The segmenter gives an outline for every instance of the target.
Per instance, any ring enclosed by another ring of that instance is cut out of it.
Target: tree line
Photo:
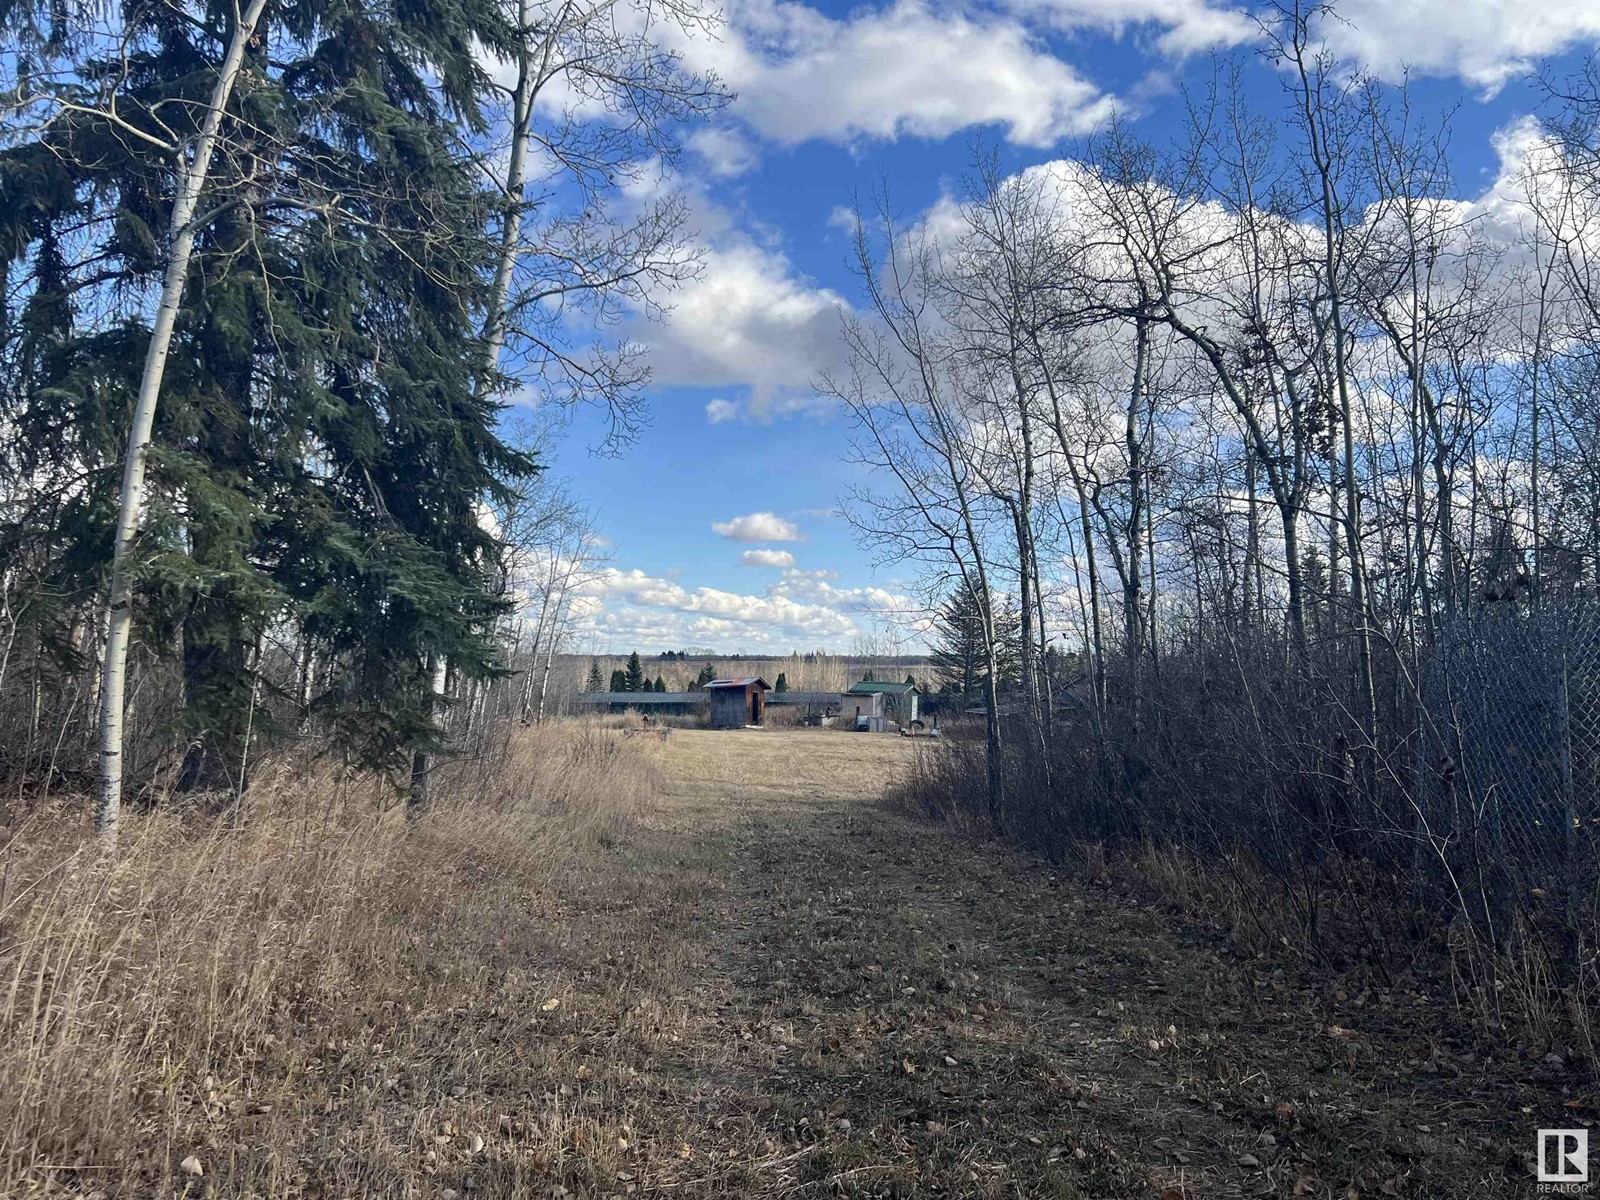
[[[597,543],[585,517],[541,470],[540,438],[515,436],[503,417],[512,399],[609,411],[611,445],[627,444],[638,428],[648,371],[635,344],[608,331],[630,312],[649,318],[673,286],[695,272],[680,198],[624,199],[643,162],[674,157],[679,131],[729,99],[715,79],[693,75],[661,44],[661,27],[709,33],[716,20],[690,2],[425,0],[408,5],[260,0],[117,6],[23,0],[0,11],[0,695],[4,770],[20,777],[94,777],[99,829],[114,836],[125,791],[165,787],[244,795],[252,755],[314,727],[351,765],[396,773],[420,805],[448,728],[486,710],[485,688],[521,656],[516,710],[535,716]]]
[[[1183,132],[1159,143],[1115,119],[1074,157],[1011,174],[980,149],[958,196],[912,222],[901,219],[887,190],[857,209],[854,264],[868,303],[847,325],[848,366],[821,383],[855,418],[854,452],[873,477],[846,506],[861,541],[890,558],[920,564],[940,633],[939,670],[983,710],[982,751],[932,789],[1055,854],[1077,839],[1126,838],[1187,846],[1215,865],[1242,850],[1267,867],[1311,926],[1319,917],[1304,881],[1340,861],[1382,865],[1419,882],[1390,895],[1397,913],[1427,897],[1439,931],[1457,915],[1499,946],[1514,940],[1532,896],[1562,895],[1560,961],[1568,979],[1595,935],[1594,810],[1573,764],[1595,752],[1583,643],[1537,710],[1498,705],[1493,682],[1517,671],[1502,654],[1469,703],[1457,668],[1490,671],[1490,649],[1527,636],[1540,614],[1581,612],[1600,580],[1600,455],[1595,438],[1600,331],[1600,66],[1545,84],[1545,110],[1521,129],[1497,187],[1478,204],[1460,200],[1448,166],[1449,114],[1428,115],[1407,85],[1389,86],[1332,57],[1315,37],[1323,9],[1288,3],[1267,10],[1260,27],[1277,103],[1246,88],[1243,59],[1221,60],[1207,86],[1187,94]],[[1533,744],[1508,718],[1574,731],[1547,758],[1556,786],[1534,786],[1527,761],[1499,777],[1466,769],[1490,750],[1510,762]],[[1364,885],[1343,887],[1352,904],[1373,902]]]

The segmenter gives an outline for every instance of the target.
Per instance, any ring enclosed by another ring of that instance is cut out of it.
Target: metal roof
[[[903,695],[917,690],[914,685],[901,682],[873,681],[861,681],[851,686],[844,694],[861,695],[880,693]]]
[[[773,691],[765,697],[768,705],[823,705],[838,706],[840,702],[840,692],[800,692],[796,691],[780,692]]]
[[[758,684],[763,690],[771,690],[769,685],[762,679],[758,677],[750,677],[737,679],[714,679],[703,686],[707,689],[738,688],[745,688]]]

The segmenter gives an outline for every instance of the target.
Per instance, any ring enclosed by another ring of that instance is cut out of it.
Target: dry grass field
[[[890,810],[880,796],[924,747],[899,738],[817,730],[673,731],[664,741],[575,723],[529,733],[502,776],[466,781],[420,830],[375,814],[373,795],[287,778],[242,831],[169,816],[141,818],[116,866],[80,862],[65,837],[24,821],[10,831],[0,915],[0,1191],[94,1196],[763,1197],[1485,1197],[1521,1194],[1535,1127],[1574,1123],[1592,1101],[1550,1067],[1509,1065],[1504,1049],[1470,1042],[1431,998],[1403,990],[1342,991],[1231,952],[1222,939],[1098,878],[1077,879]]]

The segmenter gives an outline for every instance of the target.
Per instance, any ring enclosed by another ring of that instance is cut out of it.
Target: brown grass
[[[371,783],[285,769],[262,787],[243,827],[171,812],[133,819],[121,859],[102,867],[75,853],[87,832],[64,812],[41,809],[11,835],[1,912],[5,1007],[0,1033],[0,1195],[57,1188],[83,1195],[356,1196],[793,1198],[922,1196],[1188,1199],[1238,1195],[1479,1198],[1516,1194],[1527,1180],[1533,1129],[1589,1123],[1595,1099],[1571,1064],[1475,1034],[1409,981],[1349,991],[1175,914],[1103,864],[1052,872],[1027,856],[888,809],[880,798],[937,745],[829,730],[674,730],[662,741],[575,721],[528,733],[500,769],[457,765],[436,815],[410,833]]]
[[[483,1069],[476,1047],[426,1048],[445,1016],[434,1005],[538,993],[536,964],[501,964],[518,931],[517,920],[572,860],[597,853],[659,792],[659,777],[647,759],[612,735],[583,726],[527,736],[493,775],[461,765],[445,770],[438,809],[415,830],[377,782],[281,765],[253,789],[247,821],[163,811],[129,818],[117,858],[100,862],[76,806],[39,806],[8,834],[0,896],[0,1053],[0,1194],[54,1182],[106,1193],[168,1189],[183,1159],[198,1157],[207,1179],[236,1192],[286,1195],[337,1155],[347,1186],[383,1191],[414,1171],[414,1156],[455,1087]],[[418,1102],[403,1132],[394,1126],[402,1096]],[[396,1041],[417,1050],[409,1063],[395,1059]],[[492,983],[485,975],[493,963],[509,973]]]

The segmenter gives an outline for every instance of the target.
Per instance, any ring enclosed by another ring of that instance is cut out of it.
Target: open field
[[[394,838],[365,888],[316,857],[336,905],[275,893],[270,869],[314,877],[289,849],[204,914],[169,890],[204,873],[146,865],[111,891],[162,929],[203,917],[188,942],[219,932],[240,943],[230,956],[175,942],[162,948],[119,926],[115,907],[54,927],[9,891],[4,1128],[8,1188],[113,1195],[698,1197],[951,1196],[981,1197],[1498,1196],[1521,1194],[1536,1127],[1580,1124],[1594,1099],[1565,1068],[1468,1039],[1434,998],[1402,989],[1349,991],[1230,954],[1222,940],[1104,882],[1058,876],[1031,860],[889,811],[879,797],[924,747],[906,740],[819,730],[674,731],[664,742],[575,724],[534,732],[517,786],[547,798],[499,797],[510,835],[467,806],[439,813],[436,828]],[[158,995],[107,965],[40,1036],[24,1047],[20,1021],[50,1010],[57,969],[99,962],[92,951],[170,971],[176,985]],[[197,848],[165,823],[163,857],[216,871],[224,850]],[[31,928],[51,944],[30,957],[14,936]],[[204,1174],[183,1176],[179,1164],[193,1155]]]

